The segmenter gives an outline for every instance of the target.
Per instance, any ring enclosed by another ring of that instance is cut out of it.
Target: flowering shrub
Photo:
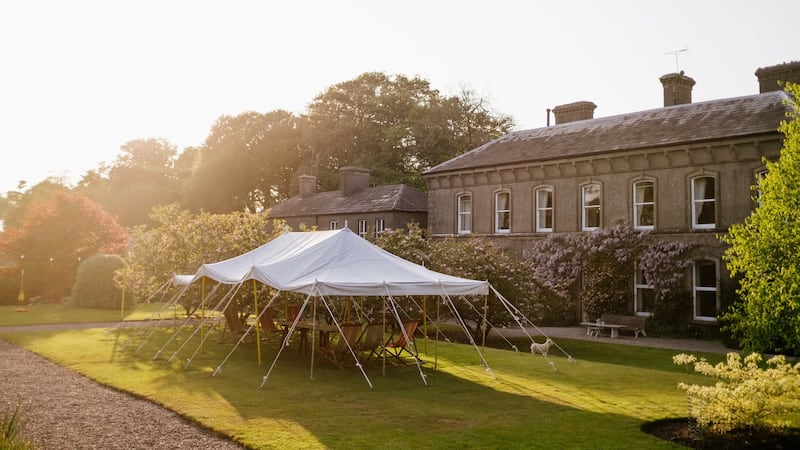
[[[632,301],[631,277],[635,268],[641,270],[647,283],[652,286],[657,304],[676,298],[676,294],[682,290],[684,273],[689,261],[682,256],[689,246],[679,242],[649,240],[648,231],[638,231],[627,225],[617,225],[608,229],[600,229],[587,234],[555,234],[535,243],[526,256],[534,270],[534,274],[541,284],[551,289],[567,304],[570,298],[577,297],[588,317],[598,317],[603,313],[626,313],[628,306]]]
[[[546,288],[540,285],[532,275],[533,270],[526,260],[516,257],[487,239],[478,237],[462,238],[430,239],[414,224],[410,224],[408,231],[400,229],[387,231],[381,234],[376,241],[377,245],[392,253],[433,270],[455,276],[478,280],[486,280],[522,311],[527,316],[534,311],[534,302]],[[480,296],[465,299],[473,306],[458,309],[464,318],[476,324],[476,336],[480,333],[481,317],[484,310],[484,298]],[[487,314],[489,322],[493,325],[507,324],[510,319],[505,309],[491,301]]]
[[[681,354],[673,356],[673,362],[678,365],[693,365],[696,372],[719,379],[714,386],[704,386],[679,383],[679,387],[687,391],[689,416],[695,419],[698,425],[716,433],[724,433],[731,430],[740,429],[778,431],[787,427],[800,427],[800,363],[791,366],[782,355],[772,357],[766,363],[766,367],[761,367],[762,355],[753,352],[742,360],[740,354],[728,353],[726,362],[712,365],[702,358],[698,360],[694,355]]]

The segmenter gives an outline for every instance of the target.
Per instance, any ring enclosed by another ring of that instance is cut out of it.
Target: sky
[[[455,95],[464,87],[487,99],[494,112],[512,116],[519,130],[547,125],[547,108],[583,100],[596,103],[595,118],[662,107],[664,94],[658,77],[681,70],[694,79],[693,102],[759,93],[755,69],[800,59],[800,1],[681,0],[661,1],[408,0],[404,1],[298,0],[283,2],[236,0],[117,0],[9,0],[0,5],[0,195],[16,189],[21,179],[31,186],[49,177],[59,177],[72,186],[88,171],[114,162],[124,144],[135,139],[164,138],[179,149],[201,145],[218,117],[252,111],[264,113],[280,109],[303,115],[307,105],[327,88],[371,71],[422,77],[444,95]]]

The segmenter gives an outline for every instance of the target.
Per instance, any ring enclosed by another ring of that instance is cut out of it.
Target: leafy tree
[[[68,294],[72,286],[79,261],[97,253],[123,253],[128,244],[128,233],[112,216],[82,194],[63,189],[54,192],[51,198],[28,204],[20,221],[16,226],[8,227],[0,236],[0,250],[9,255],[19,255],[24,275],[24,288],[29,297],[38,296],[57,300]]]
[[[313,151],[312,162],[322,190],[334,190],[338,183],[338,170],[345,166],[369,167],[375,185],[406,183],[421,189],[425,187],[420,174],[432,166],[506,133],[514,124],[509,117],[492,114],[485,100],[464,89],[461,96],[447,97],[432,89],[428,81],[418,77],[391,76],[378,72],[367,72],[352,80],[334,85],[315,98],[308,107],[308,128],[304,138]]]
[[[79,307],[96,308],[116,309],[120,308],[122,299],[122,291],[114,282],[116,272],[125,267],[125,261],[120,255],[97,254],[90,257],[81,263],[78,268],[76,280],[72,289],[71,300],[74,305]]]
[[[779,129],[785,136],[778,162],[766,161],[767,175],[757,180],[759,206],[743,223],[732,226],[723,240],[732,246],[726,251],[725,258],[731,274],[739,277],[741,302],[737,302],[722,319],[728,324],[725,328],[738,337],[743,348],[750,351],[800,354],[800,236],[800,102],[800,85],[788,84],[787,91],[790,95],[790,120],[783,122]]]
[[[301,120],[289,112],[277,110],[265,114],[248,112],[233,116],[222,116],[217,120],[203,146],[198,149],[193,172],[187,181],[183,203],[194,210],[204,210],[217,213],[237,211],[259,212],[289,197],[302,152],[301,139]]]
[[[152,292],[175,274],[194,274],[202,264],[224,260],[251,250],[268,242],[285,229],[281,223],[271,223],[267,215],[247,213],[213,214],[205,212],[194,214],[187,210],[181,210],[177,204],[155,207],[151,216],[156,225],[152,227],[138,227],[132,231],[134,243],[128,258],[128,266],[121,277],[127,292],[131,292],[140,299]],[[197,305],[196,295],[185,305],[188,312]]]
[[[78,186],[86,195],[103,205],[106,210],[118,217],[121,224],[132,226],[147,223],[150,210],[157,205],[172,203],[178,199],[179,189],[179,181],[175,170],[176,148],[164,139],[151,139],[132,140],[121,147],[121,152],[112,165],[101,164],[99,169],[90,171],[84,176]]]

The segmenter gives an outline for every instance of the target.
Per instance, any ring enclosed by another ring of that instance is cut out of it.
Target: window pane
[[[717,296],[716,291],[696,291],[697,313],[698,316],[711,317],[716,317],[717,313]]]
[[[716,289],[717,284],[716,277],[716,263],[712,261],[700,261],[695,264],[696,270],[696,280],[697,286],[704,287],[708,287]]]
[[[640,182],[636,184],[636,197],[635,201],[638,203],[653,203],[653,193],[654,191],[652,182],[646,181],[648,182]]]
[[[590,185],[583,188],[584,194],[584,205],[589,206],[600,206],[600,189],[599,185]]]
[[[459,198],[459,211],[463,213],[470,212],[471,212],[471,196],[462,196],[460,197]]]
[[[586,228],[596,228],[600,226],[600,208],[590,208],[586,210]]]
[[[654,205],[650,204],[645,204],[643,205],[637,205],[637,221],[636,226],[654,226]]]
[[[637,305],[636,312],[653,312],[654,299],[655,297],[653,288],[643,288],[641,287],[636,289],[636,299]]]
[[[501,211],[508,210],[508,199],[509,195],[506,193],[499,193],[496,197],[496,201],[497,205],[496,206],[498,211]]]

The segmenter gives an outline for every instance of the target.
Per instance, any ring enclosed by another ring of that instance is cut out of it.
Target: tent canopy
[[[250,280],[256,280],[282,291],[300,292],[309,295],[358,295],[373,296],[398,295],[488,295],[489,282],[456,277],[436,272],[387,252],[355,234],[347,228],[337,230],[309,232],[288,232],[262,246],[241,255],[222,261],[201,266],[193,277],[177,275],[174,282],[193,282],[206,277],[225,284],[237,284]]]

